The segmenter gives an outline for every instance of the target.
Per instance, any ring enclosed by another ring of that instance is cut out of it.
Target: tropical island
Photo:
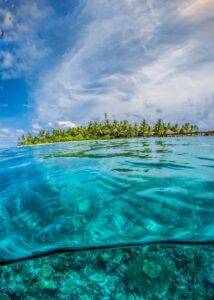
[[[185,123],[180,126],[176,124],[165,123],[162,119],[158,119],[154,125],[149,124],[145,119],[138,123],[131,123],[126,120],[122,121],[112,120],[114,121],[110,121],[106,113],[105,116],[105,120],[101,122],[90,122],[89,124],[66,129],[52,129],[51,131],[47,131],[43,129],[40,130],[38,134],[30,132],[26,135],[22,135],[19,139],[19,146],[49,143],[61,142],[76,141],[86,140],[109,139],[127,138],[144,137],[157,137],[187,135],[213,135],[213,131],[200,132],[197,126],[189,123]]]

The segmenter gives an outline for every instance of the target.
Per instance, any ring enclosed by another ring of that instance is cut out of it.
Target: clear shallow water
[[[164,300],[168,299],[179,300],[187,299],[202,300],[214,300],[214,250],[213,246],[207,246],[154,245],[141,247],[88,251],[57,255],[47,256],[36,259],[26,261],[0,267],[0,276],[1,280],[0,289],[0,299],[73,299],[119,299],[117,300],[126,299]]]
[[[185,137],[183,138],[161,138],[79,142],[22,148],[2,149],[0,155],[0,262],[4,263],[23,258],[29,258],[33,255],[44,254],[57,249],[72,248],[104,247],[118,245],[132,245],[138,243],[160,242],[168,240],[176,242],[212,242],[214,235],[214,139],[210,137]]]

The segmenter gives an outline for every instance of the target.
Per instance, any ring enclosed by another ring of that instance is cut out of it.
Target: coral
[[[0,276],[1,280],[0,289],[0,299],[4,300],[15,299],[25,299],[27,300],[38,299],[131,299],[135,300],[142,299],[174,299],[178,300],[182,299],[207,300],[214,298],[214,252],[212,246],[205,248],[201,247],[179,246],[149,246],[145,247],[108,250],[101,250],[81,252],[74,254],[64,254],[51,256],[6,266],[0,268]]]

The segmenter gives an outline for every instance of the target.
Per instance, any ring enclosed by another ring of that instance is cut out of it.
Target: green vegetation
[[[165,123],[160,119],[152,126],[144,120],[137,124],[132,124],[127,121],[119,121],[115,120],[111,121],[109,120],[107,115],[105,115],[105,121],[101,122],[90,122],[88,125],[75,127],[76,128],[62,129],[54,129],[51,131],[46,131],[42,129],[38,134],[28,133],[27,136],[22,136],[19,141],[19,145],[28,145],[44,143],[63,142],[69,141],[73,141],[103,139],[126,138],[139,137],[162,136],[185,135],[197,134],[198,130],[197,126],[186,123],[181,126],[175,124]]]

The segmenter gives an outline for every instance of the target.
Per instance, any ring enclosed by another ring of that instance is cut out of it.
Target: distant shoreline
[[[134,137],[112,138],[103,138],[91,139],[73,140],[63,141],[47,142],[27,144],[22,145],[18,145],[18,147],[22,148],[23,147],[40,146],[51,145],[60,144],[77,142],[94,141],[98,141],[117,140],[126,139],[145,138],[158,138],[175,137],[173,138],[180,137],[194,137],[203,136],[205,137],[210,136],[214,136],[214,130],[209,130],[211,131],[201,131],[196,133],[182,134],[174,134],[156,135],[146,136]]]
[[[106,140],[124,138],[155,137],[166,137],[189,136],[193,136],[198,135],[203,136],[214,135],[214,130],[200,131],[197,125],[191,124],[187,122],[181,125],[174,123],[165,123],[162,119],[158,119],[154,124],[150,124],[144,119],[138,123],[131,123],[126,120],[120,121],[116,120],[110,120],[107,114],[104,115],[104,120],[100,122],[94,121],[89,122],[87,125],[81,125],[65,129],[56,128],[49,131],[42,129],[37,133],[30,132],[25,136],[24,134],[19,140],[19,144],[20,146],[40,144],[50,144],[64,142],[69,142],[87,140]]]

